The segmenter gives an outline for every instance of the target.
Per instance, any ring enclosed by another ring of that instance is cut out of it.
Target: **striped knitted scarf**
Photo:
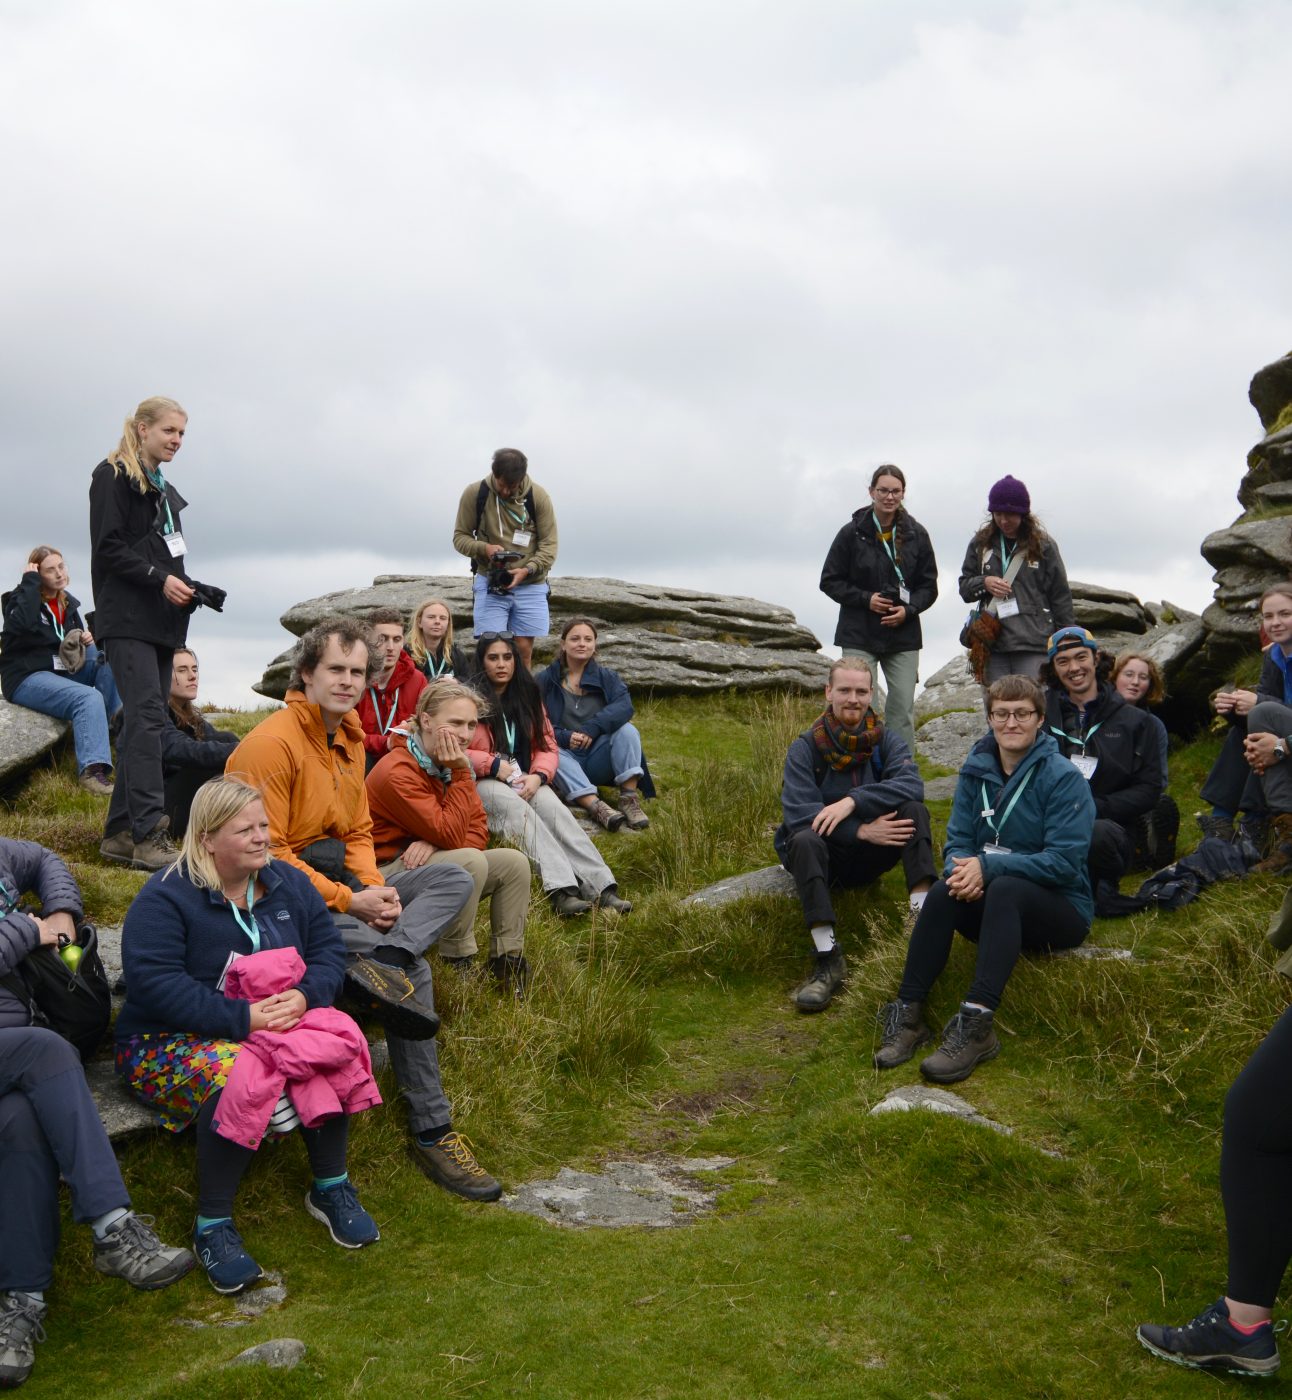
[[[810,730],[815,747],[829,768],[842,772],[861,766],[869,761],[883,734],[883,726],[873,709],[868,708],[861,729],[855,732],[847,729],[838,721],[830,710],[825,711],[813,724]]]

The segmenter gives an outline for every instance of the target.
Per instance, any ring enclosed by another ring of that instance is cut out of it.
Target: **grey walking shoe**
[[[879,1069],[892,1069],[910,1060],[916,1049],[932,1039],[932,1032],[923,1019],[923,1002],[907,1002],[896,998],[880,1009],[877,1019],[882,1029],[881,1046],[873,1055],[874,1066]]]
[[[1146,1349],[1158,1357],[1188,1368],[1253,1376],[1274,1376],[1281,1364],[1276,1337],[1277,1329],[1273,1324],[1258,1327],[1252,1334],[1241,1333],[1232,1325],[1227,1304],[1222,1298],[1181,1327],[1143,1323],[1137,1330],[1137,1338]]]
[[[611,884],[600,891],[596,898],[596,905],[601,910],[622,915],[626,915],[631,912],[632,906],[631,902],[620,897],[617,892],[617,885]]]
[[[78,781],[80,787],[94,795],[110,797],[113,791],[112,770],[105,764],[98,763],[89,765],[79,776]]]
[[[187,1248],[166,1246],[151,1227],[151,1217],[142,1217],[132,1212],[107,1229],[103,1238],[94,1240],[94,1267],[99,1273],[121,1278],[140,1290],[153,1290],[165,1287],[186,1275],[196,1264],[195,1256]]]
[[[846,977],[846,963],[841,951],[837,947],[826,953],[818,953],[813,967],[807,979],[796,989],[793,999],[796,1006],[801,1012],[812,1013],[824,1010],[844,984]]]
[[[582,898],[574,888],[552,890],[548,896],[553,910],[560,918],[571,918],[589,914],[593,907],[592,903]]]
[[[977,1065],[995,1057],[1000,1052],[1000,1044],[994,1030],[993,1012],[962,1006],[944,1027],[940,1048],[921,1062],[920,1071],[925,1078],[937,1083],[956,1083],[968,1077]]]
[[[130,863],[132,868],[153,872],[164,869],[177,859],[179,852],[169,836],[169,819],[163,816],[153,830],[143,841],[134,843]]]
[[[47,1312],[47,1305],[12,1292],[0,1293],[0,1388],[14,1388],[25,1382],[34,1367],[36,1343],[46,1340],[42,1324]]]
[[[639,831],[649,827],[650,821],[643,808],[639,791],[635,789],[625,789],[620,792],[618,806],[630,830]]]
[[[349,1002],[374,1015],[389,1032],[405,1039],[417,1041],[435,1038],[440,1028],[440,1017],[436,1011],[418,1000],[415,988],[404,970],[364,956],[358,956],[347,962],[342,992]]]
[[[617,811],[608,805],[604,800],[597,798],[590,804],[582,807],[583,812],[590,817],[600,826],[609,832],[616,832],[624,826],[626,818],[622,812]]]

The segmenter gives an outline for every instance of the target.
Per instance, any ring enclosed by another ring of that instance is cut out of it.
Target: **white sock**
[[[43,1306],[45,1302],[45,1296],[43,1290],[20,1290],[16,1289],[12,1291],[14,1297],[20,1299],[24,1298],[38,1305]]]
[[[94,1236],[98,1240],[103,1240],[109,1228],[131,1213],[127,1208],[115,1208],[90,1223]]]
[[[813,926],[810,931],[817,954],[828,954],[837,947],[833,925],[822,924]]]
[[[911,909],[918,912],[923,908],[929,891],[925,891],[911,892],[909,896],[909,905]]]

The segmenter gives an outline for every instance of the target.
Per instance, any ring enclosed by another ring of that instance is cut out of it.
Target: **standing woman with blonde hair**
[[[171,398],[155,397],[144,400],[126,421],[120,444],[94,469],[90,489],[91,568],[97,638],[108,656],[124,708],[124,723],[118,746],[117,774],[100,851],[104,859],[146,870],[159,870],[176,858],[164,810],[162,745],[173,653],[184,644],[195,592],[185,571],[185,546],[180,517],[186,503],[162,471],[183,444],[187,413]]]

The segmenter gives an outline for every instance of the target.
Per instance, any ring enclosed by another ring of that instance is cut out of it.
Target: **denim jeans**
[[[621,787],[627,779],[643,775],[641,736],[632,723],[626,723],[610,735],[599,735],[590,748],[577,751],[561,747],[558,754],[558,770],[555,783],[558,793],[568,801],[596,792],[598,786],[614,784]]]
[[[52,671],[36,672],[25,678],[14,692],[14,703],[53,717],[71,722],[78,769],[82,773],[91,763],[112,767],[108,722],[122,706],[110,666],[93,644],[86,648],[86,660],[81,669],[71,674]]]

